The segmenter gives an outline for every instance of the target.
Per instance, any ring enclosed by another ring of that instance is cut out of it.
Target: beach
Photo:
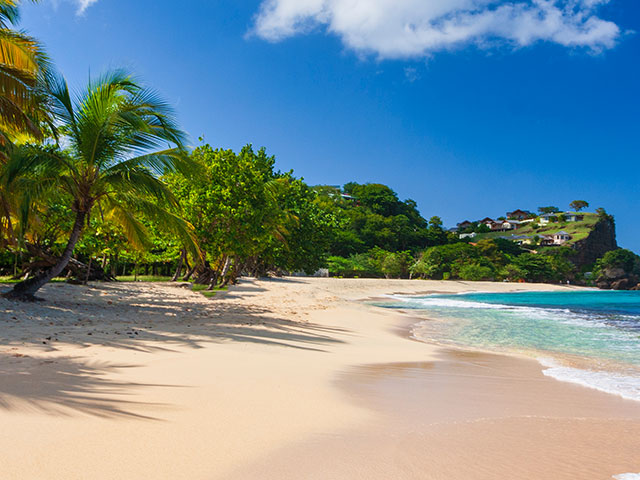
[[[0,462],[3,479],[255,479],[386,479],[390,478],[477,479],[603,479],[640,470],[640,403],[544,376],[542,366],[533,359],[438,346],[410,339],[409,325],[414,321],[410,314],[375,307],[366,301],[394,294],[573,290],[573,286],[445,281],[286,278],[261,280],[241,279],[240,283],[210,300],[175,283],[97,283],[86,286],[51,283],[40,292],[43,302],[24,304],[0,300],[0,425]]]

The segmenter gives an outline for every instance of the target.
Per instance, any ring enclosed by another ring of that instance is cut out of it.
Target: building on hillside
[[[493,231],[507,231],[516,230],[520,226],[520,222],[513,220],[506,220],[502,221],[497,221],[487,224],[491,229]]]
[[[568,212],[564,213],[564,215],[567,222],[576,222],[583,221],[585,217],[584,215],[576,213]]]
[[[567,242],[571,240],[571,235],[564,231],[561,231],[556,233],[553,236],[553,243],[556,245],[562,245]]]
[[[552,235],[542,235],[538,238],[540,238],[540,246],[550,246],[557,245],[554,240],[554,236]]]
[[[551,223],[557,223],[558,221],[558,217],[559,213],[546,213],[546,214],[539,215],[538,220],[541,225],[545,225]]]
[[[458,231],[459,230],[463,230],[472,226],[473,226],[473,223],[467,220],[457,224]]]
[[[511,235],[509,236],[503,236],[497,238],[513,241],[519,245],[530,244],[534,243],[532,237],[525,235]]]
[[[477,222],[480,225],[486,225],[490,230],[494,231],[494,227],[497,222],[489,217],[487,217]]]
[[[515,230],[521,227],[522,222],[517,220],[510,219],[502,222],[502,226],[504,230]]]
[[[551,223],[557,223],[561,221],[572,222],[576,222],[583,221],[586,215],[570,212],[566,212],[562,213],[558,212],[559,213],[552,213],[544,214],[539,216],[539,224],[543,225]]]
[[[528,219],[533,215],[531,212],[518,209],[512,212],[507,212],[506,216],[510,221],[511,219],[518,220],[524,220]]]
[[[477,235],[475,232],[473,233],[468,233],[460,234],[459,237],[461,239],[471,238],[472,239],[476,237]]]

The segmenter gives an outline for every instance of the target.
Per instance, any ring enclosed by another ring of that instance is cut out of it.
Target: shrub
[[[526,253],[515,258],[513,262],[523,274],[523,279],[529,282],[544,282],[556,280],[556,275],[553,269],[549,258],[542,255],[538,255],[530,253]]]
[[[455,277],[459,268],[463,265],[480,257],[476,247],[465,243],[454,244],[432,247],[425,251],[417,262],[411,267],[411,271],[414,276],[423,278],[442,279],[445,272],[451,272],[451,275]]]
[[[462,266],[459,271],[459,277],[464,280],[472,281],[493,280],[494,276],[494,271],[492,268],[475,263]]]
[[[381,271],[379,268],[371,259],[367,254],[356,254],[347,258],[335,256],[329,257],[327,261],[327,266],[332,276],[351,277],[359,276],[360,277],[368,277],[379,278],[383,276]]]
[[[381,265],[381,270],[384,274],[386,278],[405,278],[409,276],[410,265],[414,262],[409,252],[399,252],[397,253],[388,253],[384,258]]]
[[[640,257],[631,251],[626,249],[619,249],[617,250],[609,251],[596,263],[596,270],[600,271],[603,269],[621,268],[626,274],[640,274]]]
[[[501,270],[500,275],[503,278],[513,282],[518,281],[525,280],[526,274],[521,268],[516,265],[512,263],[507,265]]]

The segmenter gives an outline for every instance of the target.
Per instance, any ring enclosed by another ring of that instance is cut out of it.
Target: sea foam
[[[636,474],[632,473],[628,473],[626,474],[622,474],[613,476],[612,478],[616,480],[640,480],[640,473]]]
[[[640,378],[638,377],[618,374],[610,372],[605,372],[586,370],[563,366],[558,363],[554,360],[549,358],[539,358],[538,360],[545,368],[543,374],[557,380],[576,384],[611,394],[617,395],[623,398],[631,400],[640,401]],[[640,473],[638,477],[614,477],[620,480],[640,480]]]

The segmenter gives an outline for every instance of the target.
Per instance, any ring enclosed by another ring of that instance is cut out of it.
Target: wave
[[[637,474],[633,473],[629,473],[625,474],[615,475],[612,478],[616,480],[640,480],[640,473]]]
[[[414,296],[392,295],[397,303],[390,308],[414,309],[432,313],[431,318],[447,320],[436,324],[431,321],[416,323],[411,332],[413,338],[424,341],[480,348],[490,350],[526,352],[540,358],[544,375],[560,381],[573,383],[631,400],[640,401],[640,377],[635,371],[640,364],[639,344],[640,314],[631,315],[612,310],[610,300],[599,304],[585,297],[579,301],[569,298],[565,304],[552,304],[558,300],[539,296],[532,300],[539,304],[512,304],[502,296],[478,298],[446,295]],[[577,356],[594,362],[594,370],[567,367],[552,359],[556,354]],[[603,365],[612,366],[617,363],[619,368],[611,370]],[[519,301],[532,301],[527,297]]]
[[[562,366],[554,360],[549,358],[539,358],[538,361],[544,367],[543,374],[557,380],[576,384],[610,394],[613,394],[629,400],[640,401],[640,377],[625,375],[609,372],[585,370],[571,367]],[[635,479],[637,477],[619,477],[625,480]]]
[[[528,318],[534,318],[557,321],[564,324],[582,327],[594,328],[620,327],[630,329],[640,329],[640,318],[635,315],[607,315],[594,312],[573,310],[566,308],[553,308],[534,306],[525,306],[452,299],[443,297],[421,297],[398,295],[391,295],[390,297],[401,301],[409,307],[416,309],[460,309],[469,310],[480,309],[484,310],[508,312],[520,314]]]

